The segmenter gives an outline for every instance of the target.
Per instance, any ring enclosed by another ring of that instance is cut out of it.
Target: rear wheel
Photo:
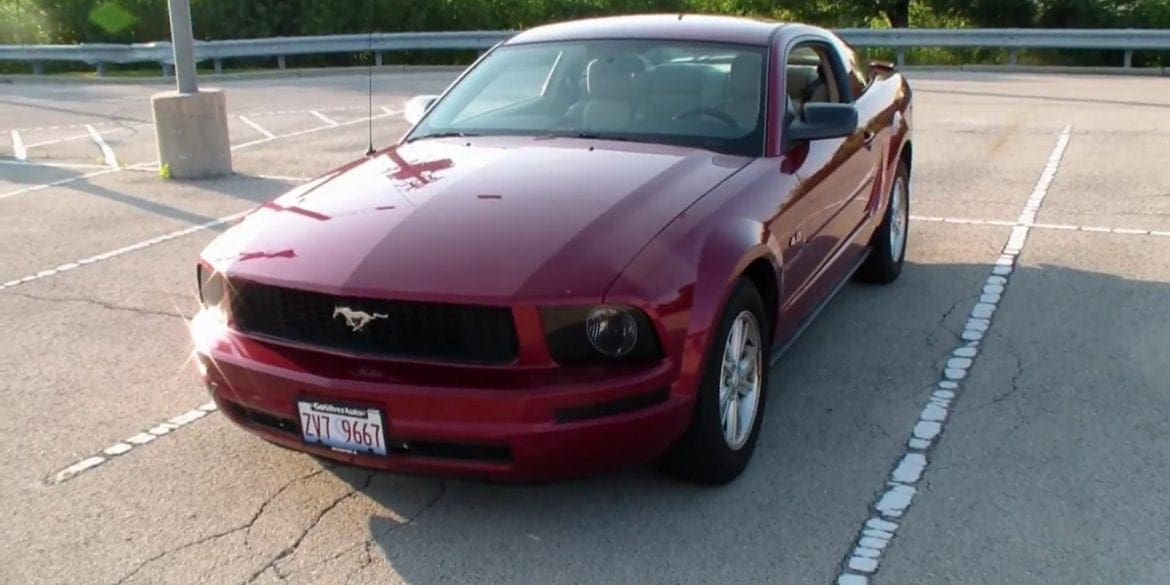
[[[686,480],[706,484],[725,484],[738,477],[750,461],[760,431],[766,398],[770,329],[761,295],[746,277],[738,283],[729,300],[719,323],[697,394],[694,416],[686,433],[663,459],[662,466],[667,473]]]
[[[889,200],[885,217],[873,237],[871,253],[859,270],[858,278],[866,282],[884,284],[893,282],[898,278],[903,266],[908,237],[909,217],[909,170],[904,160],[900,162],[890,189]]]

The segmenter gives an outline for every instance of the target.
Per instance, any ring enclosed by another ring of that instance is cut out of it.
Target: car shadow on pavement
[[[772,369],[768,405],[754,459],[744,475],[729,485],[711,488],[680,483],[647,468],[547,485],[496,485],[472,481],[427,479],[381,474],[362,492],[388,511],[368,518],[368,549],[375,543],[398,576],[413,584],[471,580],[496,583],[611,582],[766,582],[785,574],[785,582],[829,582],[875,491],[902,446],[911,422],[937,378],[938,363],[953,347],[966,312],[988,271],[988,265],[908,265],[898,283],[884,287],[849,284]],[[430,495],[403,506],[403,494],[422,489]],[[338,475],[359,489],[368,476]]]

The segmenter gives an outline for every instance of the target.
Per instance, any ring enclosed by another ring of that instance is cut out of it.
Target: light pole
[[[181,179],[200,179],[226,175],[233,173],[226,113],[226,96],[220,89],[199,90],[196,78],[193,33],[190,11],[190,0],[168,0],[175,71],[177,79],[177,91],[162,92],[151,97],[160,169],[165,169],[170,177]]]
[[[168,0],[168,6],[176,75],[178,83],[178,91],[185,94],[198,93],[194,60],[193,37],[193,30],[190,11],[190,0]]]

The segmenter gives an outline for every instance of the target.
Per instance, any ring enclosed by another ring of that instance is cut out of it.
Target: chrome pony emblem
[[[353,309],[349,307],[336,306],[333,313],[333,319],[340,315],[344,318],[347,326],[355,332],[361,331],[369,323],[378,319],[384,319],[388,318],[388,314],[374,313],[370,313]]]

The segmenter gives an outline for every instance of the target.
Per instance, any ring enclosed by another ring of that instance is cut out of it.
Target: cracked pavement
[[[872,502],[897,460],[1011,228],[912,221],[906,270],[892,287],[848,285],[776,365],[755,461],[739,482],[716,489],[679,484],[644,469],[561,484],[510,486],[375,473],[329,463],[265,443],[212,414],[59,485],[45,485],[43,477],[208,400],[191,368],[185,318],[195,310],[194,257],[218,231],[209,229],[0,291],[0,389],[7,403],[0,424],[3,527],[0,540],[0,582],[25,584],[284,583],[745,583],[830,584]],[[913,502],[871,583],[893,585],[984,583],[1146,585],[1170,584],[1170,540],[1161,535],[1170,517],[1170,394],[1165,371],[1170,357],[1170,239],[1034,229]],[[911,73],[917,103],[912,215],[1015,221],[1065,124],[1074,126],[1071,142],[1037,222],[1170,230],[1170,103],[1162,80],[1116,77],[938,73]],[[162,182],[151,172],[114,172],[0,200],[0,282],[23,277],[246,209],[365,151],[365,125],[355,124],[235,151],[236,176],[212,181]],[[149,98],[158,85],[0,85],[0,130],[89,122],[104,130],[123,164],[150,160]],[[281,135],[321,125],[307,110],[320,109],[343,123],[363,115],[365,77],[347,76],[225,83],[230,109]],[[410,94],[439,91],[453,73],[378,75],[375,105],[398,109]],[[0,193],[89,172],[33,165],[0,165]],[[81,139],[30,150],[30,162],[92,163],[94,145]],[[407,129],[399,118],[375,122],[375,143],[387,144]],[[23,130],[28,144],[76,134],[76,130]],[[232,142],[255,140],[258,134],[232,119]]]

